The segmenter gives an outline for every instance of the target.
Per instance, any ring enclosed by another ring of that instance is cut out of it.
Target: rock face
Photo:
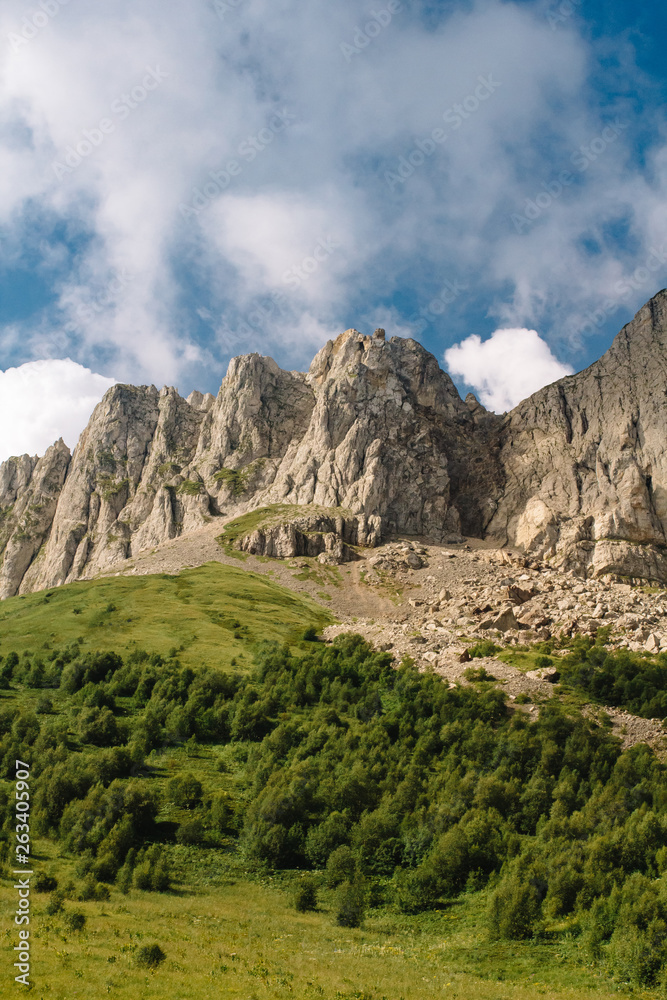
[[[471,395],[464,402],[433,356],[414,341],[347,331],[320,350],[307,374],[282,371],[272,359],[251,354],[232,360],[217,397],[194,392],[185,400],[172,388],[114,386],[98,405],[72,456],[60,440],[42,458],[14,457],[0,466],[0,597],[52,586],[105,571],[137,553],[224,516],[225,520],[261,506],[292,504],[344,509],[373,529],[369,545],[394,534],[425,535],[437,542],[459,541],[462,535],[486,537],[584,576],[612,575],[667,580],[667,293],[662,291],[623,329],[602,359],[583,372],[545,387],[503,417],[487,413]],[[346,558],[345,546],[356,544],[335,526],[317,536],[292,525],[246,541],[259,552],[297,554],[300,546],[318,547],[323,558]]]
[[[237,548],[251,554],[283,559],[299,556],[317,556],[321,561],[336,564],[353,561],[359,558],[353,546],[373,547],[380,542],[380,517],[329,517],[321,516],[295,518],[285,523],[257,528],[241,539]]]
[[[667,291],[662,291],[640,310],[632,322],[619,333],[608,352],[587,370],[559,381],[535,393],[507,415],[500,430],[500,460],[506,478],[496,513],[488,525],[488,533],[499,541],[543,557],[554,557],[557,563],[581,575],[615,574],[631,577],[667,580],[667,441]]]

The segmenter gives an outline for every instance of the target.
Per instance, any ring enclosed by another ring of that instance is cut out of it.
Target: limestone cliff
[[[632,322],[620,332],[605,355],[585,371],[563,379],[535,393],[507,415],[500,430],[500,461],[507,480],[495,515],[488,527],[489,533],[500,540],[541,555],[554,556],[559,563],[586,575],[611,574],[667,580],[667,305],[667,291],[662,291],[641,309]]]
[[[602,359],[585,371],[543,388],[502,418],[486,412],[472,396],[463,401],[433,356],[415,341],[347,331],[319,351],[307,374],[282,371],[272,359],[253,354],[232,360],[217,397],[194,392],[185,400],[172,388],[113,386],[96,408],[72,456],[60,440],[42,458],[14,457],[0,466],[0,597],[47,587],[109,570],[133,555],[217,519],[229,519],[257,507],[284,504],[344,510],[373,526],[373,542],[396,533],[427,535],[437,542],[484,534],[587,575],[613,574],[667,580],[667,292],[661,292],[623,329]],[[249,546],[282,547],[273,538],[256,537]],[[328,553],[338,550],[329,530]]]

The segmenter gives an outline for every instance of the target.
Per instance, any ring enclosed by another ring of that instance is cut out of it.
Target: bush
[[[500,651],[501,647],[497,646],[492,640],[483,640],[467,650],[468,654],[473,658],[480,658],[489,657]]]
[[[116,883],[117,887],[124,895],[128,894],[132,885],[133,872],[131,867],[126,863],[120,870],[117,876]]]
[[[317,642],[318,638],[317,629],[313,626],[308,626],[304,631],[302,635],[302,640],[310,642]]]
[[[394,890],[393,895],[394,901],[401,912],[409,914],[414,914],[433,907],[438,896],[438,887],[434,873],[424,866],[420,866],[418,869],[410,871],[403,870],[398,872],[394,880]]]
[[[294,903],[295,909],[299,912],[305,912],[317,909],[317,887],[314,880],[309,875],[300,880],[294,896]]]
[[[44,872],[39,872],[33,883],[35,891],[42,893],[48,893],[52,892],[58,888],[58,883],[57,878]]]
[[[156,943],[149,945],[145,945],[137,950],[135,962],[140,967],[156,969],[166,958],[166,954],[158,944]]]
[[[483,667],[475,668],[469,667],[464,672],[464,678],[470,682],[492,681],[496,679]]]
[[[79,932],[84,929],[86,922],[86,915],[79,911],[73,911],[66,914],[65,919],[65,923],[68,929],[75,932]]]
[[[364,891],[363,886],[359,881],[343,883],[339,890],[336,908],[336,921],[339,926],[352,928],[361,926],[364,914]]]
[[[352,880],[355,874],[357,866],[355,856],[348,846],[343,845],[334,850],[329,857],[326,867],[326,883],[329,888],[334,888],[344,882]]]
[[[192,818],[186,820],[180,824],[176,831],[176,841],[180,844],[191,846],[204,843],[205,838],[205,832],[203,824],[200,818]]]
[[[186,773],[185,775],[174,777],[167,784],[167,797],[176,805],[187,808],[193,808],[200,804],[203,790],[201,783],[192,773]]]
[[[166,892],[171,886],[171,872],[166,861],[161,858],[155,865],[151,873],[151,887],[152,891],[161,892]]]
[[[134,869],[133,878],[133,884],[135,888],[145,891],[150,891],[152,887],[152,875],[150,861],[144,861]]]
[[[83,881],[78,897],[79,901],[103,901],[109,899],[110,895],[109,887],[103,883],[97,881],[92,872],[90,872]]]
[[[220,833],[229,833],[235,831],[236,827],[234,803],[231,797],[227,793],[223,792],[214,797],[211,807],[211,819],[214,826]]]
[[[516,875],[503,881],[492,897],[488,913],[488,927],[491,939],[522,940],[533,937],[540,930],[541,906],[535,887],[526,881],[522,883]]]
[[[64,908],[65,893],[61,890],[56,890],[51,893],[46,908],[47,915],[52,916],[61,912]]]

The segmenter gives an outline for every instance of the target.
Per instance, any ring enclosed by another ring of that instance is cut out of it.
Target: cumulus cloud
[[[625,308],[640,305],[665,279],[636,288],[626,281],[664,231],[667,207],[667,158],[660,138],[663,112],[648,106],[643,118],[596,87],[603,69],[578,17],[553,32],[541,6],[484,0],[424,13],[424,4],[404,5],[366,46],[349,56],[349,47],[366,21],[356,0],[304,5],[296,0],[250,0],[222,6],[203,0],[182,5],[153,0],[108,0],[104,5],[64,4],[33,39],[7,48],[0,72],[0,263],[21,261],[25,246],[49,269],[52,301],[19,320],[23,355],[12,345],[11,363],[43,355],[43,330],[61,330],[57,351],[94,367],[110,364],[123,380],[188,383],[224,372],[228,345],[270,351],[280,360],[308,360],[315,330],[359,325],[376,310],[397,309],[397,323],[416,330],[406,300],[418,315],[450,280],[467,286],[451,312],[446,301],[427,317],[430,337],[440,337],[439,351],[458,335],[449,318],[492,313],[505,326],[538,325],[549,341],[561,336],[569,313],[585,317],[606,295]],[[20,31],[26,16],[25,0],[4,0],[0,10],[0,38]],[[339,245],[305,280],[296,271],[330,237]],[[656,137],[637,160],[630,155],[640,128]],[[585,336],[585,319],[566,336],[575,347]],[[601,139],[605,128],[616,120],[615,139]],[[430,137],[436,128],[447,136],[437,147]],[[632,76],[631,53],[624,53],[624,71]],[[9,344],[9,332],[0,328],[0,347]],[[565,170],[574,178],[564,187],[558,179]],[[36,231],[45,246],[36,254]]]
[[[108,388],[115,384],[115,380],[95,373],[69,359],[32,361],[0,373],[0,462],[13,455],[43,455],[46,449],[61,437],[70,448],[74,447],[94,408]]]
[[[478,393],[481,403],[489,409],[501,413],[511,409],[521,401],[544,386],[574,372],[572,368],[558,361],[547,344],[534,329],[501,329],[495,331],[484,343],[479,336],[473,335],[444,352],[445,361],[452,376],[462,379]]]

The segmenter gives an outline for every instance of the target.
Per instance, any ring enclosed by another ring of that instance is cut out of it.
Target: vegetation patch
[[[667,770],[645,745],[624,752],[609,730],[549,702],[534,721],[508,710],[503,695],[489,686],[451,688],[407,662],[398,667],[358,636],[345,635],[329,646],[303,639],[293,647],[271,642],[258,650],[251,673],[186,667],[177,654],[84,652],[77,644],[3,655],[0,724],[0,800],[9,818],[16,758],[30,762],[35,881],[34,932],[40,955],[39,986],[65,998],[79,969],[91,995],[163,997],[224,996],[422,997],[428,1000],[452,993],[480,1000],[507,994],[515,998],[604,996],[622,984],[656,997],[667,961],[666,822],[664,789]],[[6,869],[16,842],[9,819],[0,836]],[[34,704],[48,690],[54,715],[35,715]],[[10,905],[13,877],[4,876],[1,895]]]
[[[197,496],[204,492],[204,484],[198,481],[190,480],[184,480],[178,487],[177,492],[183,494],[190,496]]]
[[[230,522],[225,525],[224,533],[218,537],[217,541],[223,548],[227,549],[231,547],[239,540],[259,529],[272,527],[306,517],[335,517],[339,516],[348,517],[353,516],[350,511],[342,508],[329,508],[311,505],[276,504],[255,509]]]
[[[266,577],[214,562],[173,575],[102,578],[94,581],[72,583],[52,590],[46,603],[42,592],[11,598],[0,603],[0,653],[41,650],[46,642],[53,646],[77,644],[81,651],[114,649],[123,655],[145,647],[164,657],[177,649],[183,664],[197,669],[204,664],[228,667],[235,657],[248,664],[252,655],[252,642],[264,640],[290,641],[311,624],[319,630],[332,621],[330,614],[320,605],[279,586]],[[244,629],[234,629],[232,622],[242,623]]]

